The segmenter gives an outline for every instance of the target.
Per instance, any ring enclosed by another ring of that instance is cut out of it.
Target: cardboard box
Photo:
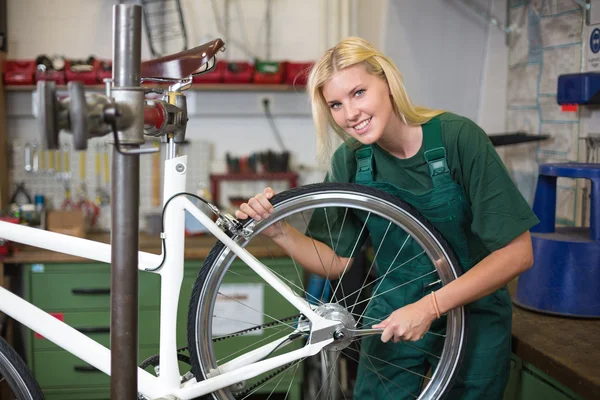
[[[47,230],[72,236],[83,238],[86,236],[85,221],[85,216],[81,210],[51,210],[47,212]]]

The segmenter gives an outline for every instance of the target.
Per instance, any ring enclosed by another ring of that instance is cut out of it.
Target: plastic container
[[[97,77],[98,83],[104,83],[104,79],[112,79],[112,61],[110,60],[98,60]]]
[[[34,77],[36,70],[35,60],[6,60],[3,65],[4,77],[3,77],[5,85],[34,85]]]
[[[65,75],[67,82],[73,81],[77,81],[89,85],[98,84],[98,72],[99,64],[98,60],[93,59],[91,66],[91,70],[87,71],[78,71],[73,69],[73,60],[65,60]]]
[[[228,62],[225,69],[224,74],[224,83],[233,83],[238,84],[251,83],[253,78],[254,72],[254,66],[247,62]]]
[[[222,83],[224,78],[224,73],[227,67],[227,61],[217,61],[217,65],[216,65],[215,69],[210,72],[205,73],[193,77],[193,83],[202,84],[211,84]]]
[[[53,81],[57,84],[62,85],[66,84],[66,76],[64,70],[48,70],[44,71],[36,70],[35,75],[35,82],[42,81]]]
[[[280,84],[283,82],[283,78],[286,67],[286,62],[266,61],[260,61],[255,64],[254,83],[257,84]]]
[[[308,77],[310,70],[314,64],[313,62],[307,62],[303,63],[297,62],[287,62],[284,80],[285,84],[297,86],[305,86],[307,82]]]

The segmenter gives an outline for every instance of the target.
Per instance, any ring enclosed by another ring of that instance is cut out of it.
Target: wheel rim
[[[233,239],[244,248],[250,241],[261,240],[259,232],[267,227],[294,216],[303,215],[317,208],[341,207],[345,209],[349,208],[369,213],[388,220],[411,233],[411,238],[421,245],[425,254],[432,260],[444,260],[435,268],[440,280],[444,285],[457,278],[457,273],[453,263],[453,258],[442,244],[419,219],[409,212],[399,208],[391,202],[386,201],[368,194],[359,194],[353,191],[334,190],[326,192],[309,193],[286,200],[275,205],[275,212],[267,219],[256,223],[253,236],[246,240],[239,237]],[[224,361],[213,346],[213,322],[222,324],[221,316],[215,314],[215,306],[218,292],[222,295],[223,283],[227,281],[227,275],[237,273],[232,264],[237,257],[224,246],[213,265],[221,267],[211,269],[200,293],[200,299],[196,314],[196,332],[197,352],[195,356],[199,358],[203,375]],[[443,348],[439,357],[439,362],[420,394],[412,396],[421,399],[432,399],[440,397],[450,384],[457,369],[464,345],[464,309],[458,308],[448,313]],[[224,399],[242,398],[227,388],[214,394],[215,398]],[[303,286],[295,287],[288,282],[297,293]],[[255,281],[262,282],[261,278],[254,274]],[[358,359],[358,353],[347,357]],[[297,373],[297,367],[295,372],[289,370],[285,373]],[[291,259],[296,268],[301,268]],[[285,388],[276,389],[285,393]],[[278,319],[270,315],[266,315],[271,319]],[[350,296],[345,293],[342,299]],[[300,279],[301,274],[296,270]],[[244,266],[249,271],[250,267]]]
[[[6,357],[2,354],[0,354],[0,377],[0,396],[3,396],[7,394],[6,389],[9,389],[13,396],[11,399],[26,400],[33,400],[32,396],[26,384],[16,369]]]

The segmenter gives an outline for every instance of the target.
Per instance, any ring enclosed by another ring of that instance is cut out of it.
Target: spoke
[[[285,373],[282,374],[277,383],[273,389],[269,394],[266,400],[269,400],[278,387],[281,383],[284,378],[290,370],[291,366],[290,368],[286,369]],[[268,381],[264,382],[267,383]],[[293,383],[293,380],[292,381]]]
[[[325,218],[329,234],[331,246],[333,250],[333,254],[331,264],[329,268],[330,272],[333,266],[337,252],[337,246],[338,246],[342,231],[344,225],[348,210],[348,208],[345,209],[344,218],[343,222],[337,237],[337,241],[335,246],[333,246],[333,238],[331,234],[331,228],[330,226],[326,208],[324,208]],[[341,277],[338,281],[337,286],[331,295],[331,302],[335,298],[335,294],[342,280]],[[342,296],[345,296],[342,285]],[[343,278],[343,273],[342,276]]]
[[[414,345],[409,342],[403,341],[403,344],[415,349],[419,350],[424,353],[436,358],[439,360],[441,360],[441,356],[436,355],[425,350],[419,347]]]
[[[383,383],[382,378],[384,379],[394,386],[416,398],[418,398],[419,397],[406,389],[382,375],[381,375],[376,371],[374,366],[369,357],[367,355],[367,360],[368,360],[372,367],[372,368],[363,365],[363,367],[369,370],[375,374],[380,380],[382,384],[388,393],[388,394],[390,398],[394,398],[389,392],[386,385]],[[360,361],[348,354],[346,354],[347,357],[358,363]],[[365,354],[366,356],[366,353],[362,352],[359,353],[361,354]]]
[[[360,288],[359,292],[357,296],[357,301],[360,297],[360,295],[366,284],[374,265],[376,264],[377,257],[381,249],[389,231],[389,229],[391,225],[391,221],[390,221],[385,231],[384,236],[374,256],[373,261],[370,266],[368,271],[365,275],[365,278],[363,283]],[[351,312],[353,311],[357,304],[358,303],[355,303],[350,311]]]
[[[410,237],[408,234],[402,245],[400,249],[390,264],[387,270],[383,276],[382,276],[380,281],[376,288],[372,291],[374,295],[380,287],[383,282],[385,278],[390,272],[390,271],[396,260],[402,251],[407,242]],[[371,298],[365,307],[359,318],[360,319],[366,311],[368,308],[373,298],[372,296]],[[365,278],[365,282],[366,284],[366,280]]]
[[[437,272],[438,271],[434,270],[430,272],[422,275],[409,281],[403,283],[393,288],[387,290],[383,292],[371,297],[370,299],[366,299],[355,304],[356,305],[364,303],[365,301],[369,301],[373,298],[378,297],[391,291],[397,289],[413,282],[420,279]]]
[[[286,400],[288,397],[292,386],[297,372],[300,365],[300,362],[296,364],[294,372],[286,393],[284,400]]]
[[[320,300],[303,289],[296,285],[296,284],[277,272],[270,268],[269,269],[269,270],[283,280],[284,280],[292,286],[306,294],[309,295],[320,303]],[[246,276],[234,271],[230,270],[227,271],[230,273],[242,277],[247,281],[249,281],[265,285],[265,281],[260,281],[256,279],[250,279]]]
[[[281,334],[281,331],[276,331],[268,336],[250,344],[241,349],[240,349],[233,353],[227,355],[220,359],[215,361],[218,363],[222,362],[226,360],[230,357],[236,356],[238,354],[252,347],[254,347],[261,343],[262,343],[277,335]]]
[[[244,400],[251,396],[259,390],[269,383],[269,379],[261,384],[249,393],[243,398],[240,400]],[[288,369],[292,367],[291,365],[286,371],[284,374],[284,376],[279,380],[281,381],[285,375],[290,370]],[[301,358],[297,363],[298,365],[306,358]]]
[[[306,231],[311,240],[316,253],[324,272],[326,276],[327,283],[332,291],[333,293],[333,288],[329,279],[329,275],[331,270],[331,266],[328,272],[328,270],[327,270],[319,252],[316,245],[316,241],[313,237],[308,226],[309,226],[305,216],[304,217],[304,212],[300,212],[301,215],[306,227]],[[332,259],[332,264],[330,265],[333,265],[333,261]]]
[[[253,327],[260,326],[255,323],[257,322],[249,322],[237,319],[229,318],[213,314],[213,318],[216,318],[230,321],[235,322],[239,322],[239,323],[251,325],[251,327],[245,329],[247,329]],[[263,330],[275,328],[277,328],[281,326],[273,325],[275,326],[271,326],[260,328]],[[219,336],[216,338],[225,337],[233,333],[237,333],[239,331],[235,331]]]
[[[412,257],[406,261],[389,271],[390,273],[395,271],[410,262],[424,254],[424,252],[421,253]],[[368,283],[366,286],[375,284],[383,278],[383,276],[381,276]],[[356,293],[361,289],[357,289],[356,291],[347,296],[347,297],[351,296],[355,293]],[[338,303],[344,300],[346,299],[341,299]],[[370,300],[366,298],[363,302],[367,300]]]
[[[265,312],[261,312],[236,299],[232,298],[231,297],[224,294],[219,291],[218,294],[223,296],[246,307],[260,314],[262,314],[275,321],[287,326],[293,330],[294,332],[298,330],[295,328],[291,325],[284,322],[276,318],[271,316]]]
[[[317,393],[315,397],[315,400],[318,400],[319,398],[320,393],[324,390],[323,389],[328,382],[332,373],[333,373],[334,369],[335,368],[330,368],[329,372],[328,372],[326,380],[323,383],[322,381],[321,387]],[[331,364],[337,364],[337,361],[341,353],[338,352],[335,358],[335,361]]]
[[[339,287],[348,268],[350,261],[353,257],[355,253],[357,245],[358,245],[360,237],[362,237],[362,235],[364,231],[368,221],[371,215],[371,212],[369,212],[362,227],[360,233],[357,235],[357,239],[352,250],[351,254],[345,267],[340,278],[339,279],[336,289],[333,293],[332,295],[332,299],[336,298],[335,297],[335,294],[337,290],[337,287]],[[349,296],[344,296],[342,300],[348,297]],[[341,300],[337,302],[341,304]]]
[[[302,292],[306,293],[306,291],[304,287],[304,281],[301,277],[299,271],[298,266],[294,258],[290,254],[290,258],[292,258],[292,259],[297,276],[303,288],[299,288]],[[281,223],[281,221],[276,222],[279,226],[282,233],[286,239],[287,242],[287,237]],[[278,274],[280,277],[282,276]],[[294,286],[298,287],[295,285],[294,285]]]
[[[369,355],[356,349],[352,349],[350,345],[348,348],[360,354],[364,354],[369,357],[376,360],[394,367],[396,368],[410,373],[426,379],[432,379],[428,377],[419,373],[392,363],[374,356],[373,355]]]

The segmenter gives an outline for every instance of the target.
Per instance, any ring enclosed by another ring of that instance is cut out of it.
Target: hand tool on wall
[[[32,147],[30,143],[26,143],[24,147],[24,168],[26,172],[32,172],[33,170],[32,151]]]
[[[103,185],[103,175],[106,185],[108,185],[108,161],[104,161],[103,158],[105,155],[107,160],[108,156],[108,152],[102,151],[102,145],[99,143],[97,143],[95,149],[95,168],[96,190],[96,195],[95,204],[100,207],[106,205],[110,203],[109,195],[106,189]],[[105,166],[103,169],[103,161]]]
[[[58,179],[64,181],[64,199],[61,206],[61,209],[66,210],[73,210],[77,208],[71,197],[70,176],[70,163],[69,158],[68,147],[66,144],[62,149],[55,152],[57,157],[56,158],[57,163],[56,170]]]
[[[80,181],[78,195],[77,208],[83,212],[90,227],[94,227],[100,212],[100,208],[93,202],[88,199],[87,191],[86,172],[86,151],[80,151],[79,163]]]
[[[151,202],[152,206],[160,206],[161,199],[160,171],[160,152],[152,154],[152,195]],[[154,147],[159,147],[159,143],[154,141]]]
[[[11,197],[10,202],[12,204],[32,204],[33,200],[31,195],[25,186],[25,182],[21,181],[16,183],[15,189]],[[20,197],[24,197],[25,201],[25,203],[20,203],[18,202]]]
[[[175,52],[187,50],[188,46],[188,40],[184,21],[182,8],[180,0],[142,0],[143,20],[150,49],[154,58]]]

